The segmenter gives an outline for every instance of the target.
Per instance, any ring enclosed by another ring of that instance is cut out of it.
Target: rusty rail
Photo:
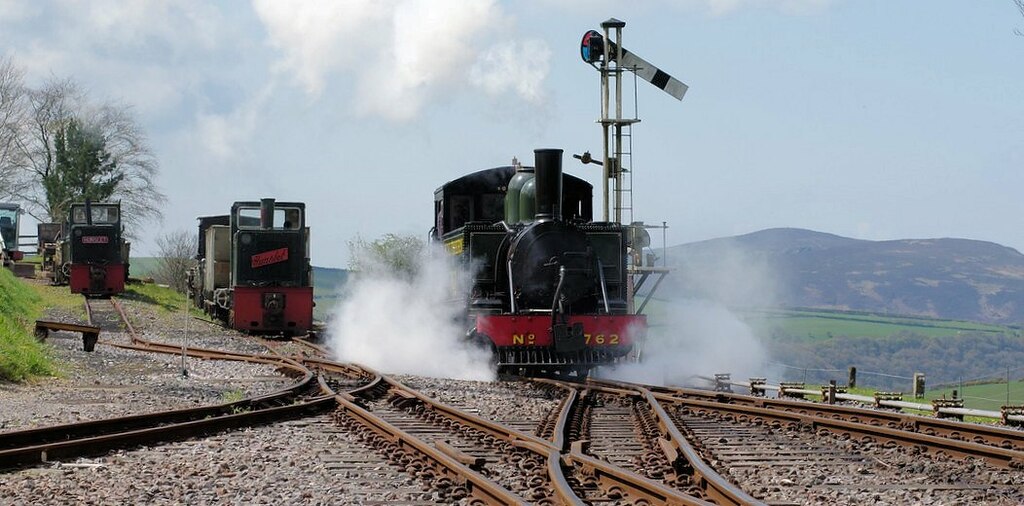
[[[583,388],[619,396],[633,397],[646,403],[657,419],[659,429],[665,441],[659,445],[665,456],[674,468],[678,470],[681,456],[692,475],[692,482],[711,501],[717,504],[763,504],[723,477],[706,464],[695,449],[691,446],[678,430],[653,395],[646,389],[635,387],[607,386],[589,382],[585,385],[538,378],[536,382],[554,384],[573,390]],[[671,495],[665,496],[660,500],[671,503],[681,500],[681,493],[656,482],[648,480],[650,484],[656,485],[650,492],[661,496],[671,491]],[[571,416],[571,406],[564,406],[561,419]],[[583,457],[582,450],[576,446],[571,455],[575,457]]]
[[[651,387],[652,391],[673,396],[695,398],[718,402],[766,407],[804,414],[813,414],[819,416],[906,430],[1004,448],[1024,451],[1024,431],[998,426],[962,422],[954,420],[889,411],[868,409],[849,406],[815,403],[795,400],[776,399],[677,387]]]

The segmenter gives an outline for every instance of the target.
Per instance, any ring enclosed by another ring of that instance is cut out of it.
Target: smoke
[[[653,384],[692,384],[696,382],[694,376],[712,376],[717,373],[730,373],[733,379],[743,381],[750,377],[770,375],[766,365],[769,354],[761,339],[731,308],[770,307],[777,301],[779,275],[764,258],[758,258],[745,252],[739,246],[716,243],[713,248],[687,249],[688,257],[674,259],[673,263],[682,267],[669,273],[663,289],[653,295],[657,299],[650,304],[648,336],[639,363],[622,365],[597,371],[599,376]]]
[[[334,312],[328,335],[329,342],[340,360],[358,363],[386,372],[472,380],[494,380],[489,351],[475,347],[464,340],[465,299],[470,283],[470,271],[463,266],[455,268],[453,258],[438,247],[426,247],[414,253],[414,268],[403,271],[396,269],[365,251],[361,258],[360,271],[347,283],[342,301]]]
[[[675,279],[667,280],[673,293],[668,296],[674,298],[696,298],[710,300],[731,308],[768,307],[773,306],[785,295],[779,291],[785,277],[768,258],[754,254],[734,244],[716,242],[713,246],[689,249],[687,257],[672,261],[680,268],[669,275]]]
[[[409,121],[431,100],[445,93],[477,89],[494,96],[512,93],[528,103],[538,103],[542,98],[543,79],[547,76],[550,52],[545,43],[535,40],[516,40],[510,18],[495,0],[403,0],[388,2],[373,0],[286,2],[271,0],[253,0],[254,9],[267,30],[270,42],[283,56],[274,70],[294,77],[312,97],[318,97],[328,85],[331,77],[345,75],[354,77],[356,94],[353,104],[359,113],[380,116],[393,121]]]
[[[722,305],[706,300],[684,299],[665,303],[661,311],[649,317],[650,328],[639,363],[621,365],[614,368],[604,368],[597,373],[600,377],[660,385],[680,385],[695,383],[694,376],[712,376],[716,373],[731,373],[733,378],[741,380],[764,374],[764,363],[767,357],[765,349],[749,327]]]

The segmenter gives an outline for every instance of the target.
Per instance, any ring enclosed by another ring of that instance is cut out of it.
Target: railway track
[[[508,391],[509,406],[541,403],[546,416],[522,409],[476,409],[467,394],[433,391],[429,396],[370,369],[323,359],[327,350],[303,341],[266,341],[267,351],[255,354],[206,349],[148,341],[137,335],[115,300],[90,306],[91,320],[105,329],[124,329],[128,342],[103,342],[108,345],[148,352],[183,353],[196,358],[251,361],[273,365],[296,379],[294,391],[223,405],[107,420],[0,435],[0,466],[19,466],[146,443],[180,439],[245,426],[276,423],[314,427],[329,439],[345,434],[352,446],[325,447],[315,453],[322,463],[358,479],[382,485],[360,497],[360,502],[507,504],[779,504],[836,501],[873,494],[898,502],[921,493],[951,501],[1014,501],[1024,499],[1016,489],[1021,485],[1019,441],[1001,429],[980,434],[967,431],[974,425],[943,420],[933,424],[882,412],[871,418],[853,408],[752,398],[744,396],[597,382],[578,384],[539,379],[523,392]],[[960,474],[944,480],[934,473],[954,473],[963,458],[982,460],[1000,469],[980,477]],[[920,453],[937,454],[924,470],[906,464],[906,459],[921,461]],[[35,440],[34,447],[17,442]],[[385,483],[402,483],[391,490]]]
[[[886,444],[903,446],[931,453],[966,458],[977,458],[997,467],[1019,470],[1024,469],[1024,450],[1003,447],[1004,440],[992,445],[985,435],[991,435],[996,428],[960,422],[948,422],[940,424],[947,429],[957,427],[945,435],[917,430],[913,424],[893,424],[881,422],[887,417],[873,410],[850,408],[844,409],[845,419],[834,412],[816,411],[810,408],[801,412],[788,405],[764,404],[758,406],[754,400],[751,404],[700,399],[694,397],[660,393],[651,395],[668,404],[724,413],[731,418],[743,421],[754,420],[763,422],[802,427],[815,432],[821,431],[847,438],[878,441]],[[929,422],[928,427],[937,426]]]
[[[379,382],[353,395],[339,395],[336,417],[346,426],[358,431],[385,454],[422,480],[434,483],[435,492],[450,501],[464,501],[474,504],[709,504],[704,501],[667,488],[648,479],[586,455],[568,455],[560,446],[564,441],[553,442],[494,422],[438,402],[386,376],[380,376]],[[338,365],[326,361],[304,362],[314,368],[330,368]]]
[[[770,398],[685,388],[651,387],[652,392],[682,399],[691,399],[755,407],[765,407],[801,415],[808,415],[920,433],[920,434],[985,445],[1009,450],[1024,451],[1024,431],[1000,426],[960,422],[955,420],[909,414],[888,410],[868,409],[849,406]]]
[[[129,328],[134,335],[134,329],[127,325],[127,318],[124,314],[123,310],[116,298],[94,298],[84,297],[84,304],[88,324],[100,327],[101,331],[118,333],[127,331]]]
[[[661,387],[656,394],[640,385],[612,382],[591,381],[584,385],[560,384],[587,400],[576,409],[583,428],[569,434],[580,439],[584,452],[655,478],[669,476],[676,481],[667,483],[721,504],[760,501],[773,504],[802,504],[818,502],[850,504],[879,495],[892,502],[934,500],[941,503],[984,502],[1013,505],[1024,499],[1017,491],[1024,480],[1015,451],[884,426],[864,411],[862,423],[826,419],[806,414],[744,406],[740,395],[730,395],[716,403],[702,398],[710,394],[700,391],[701,400],[681,399]],[[752,499],[721,498],[710,472],[738,484]],[[958,423],[958,437],[968,438],[975,424]],[[659,456],[645,439],[660,433],[657,443],[665,456]],[[694,473],[689,480],[672,472]],[[987,433],[992,427],[977,427],[980,433]],[[702,470],[697,461],[712,464]],[[846,408],[850,416],[857,410]]]

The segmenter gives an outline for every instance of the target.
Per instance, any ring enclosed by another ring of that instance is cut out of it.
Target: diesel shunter
[[[61,228],[54,252],[52,279],[55,284],[69,284],[71,292],[95,297],[116,295],[123,292],[128,277],[130,243],[124,241],[120,203],[100,202],[94,203],[87,200],[83,203],[72,204],[66,221]]]
[[[232,328],[253,333],[295,335],[311,331],[313,322],[313,290],[309,251],[309,230],[305,223],[305,204],[295,202],[277,202],[269,197],[258,201],[234,202],[229,215],[199,217],[198,263],[188,274],[189,295],[195,305]]]

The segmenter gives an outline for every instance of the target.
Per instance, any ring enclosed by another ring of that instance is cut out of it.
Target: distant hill
[[[344,285],[348,277],[348,270],[344,269],[313,266],[314,278],[314,285],[317,291],[335,291],[339,288]],[[157,267],[158,257],[131,257],[131,275],[134,277],[150,277]]]
[[[323,295],[325,296],[336,295],[344,285],[348,279],[349,271],[345,269],[313,266],[313,283],[317,296]]]
[[[962,239],[915,239],[884,241],[866,241],[802,229],[781,228],[764,230],[744,235],[691,243],[669,248],[667,252],[668,265],[679,268],[666,281],[667,289],[681,295],[713,298],[732,305],[799,307],[862,311],[1001,323],[1024,322],[1024,255],[1014,249],[988,242]]]

